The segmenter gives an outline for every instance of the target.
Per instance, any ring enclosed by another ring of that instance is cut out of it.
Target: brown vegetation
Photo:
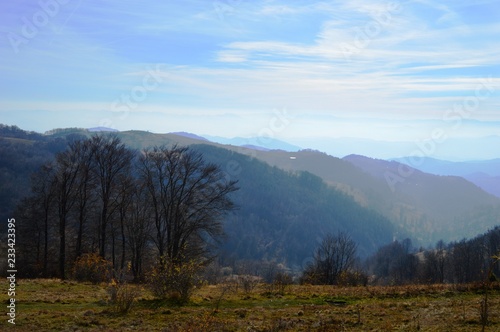
[[[288,285],[283,294],[278,291],[270,292],[268,285],[260,284],[249,292],[235,288],[219,297],[225,285],[208,285],[196,288],[188,305],[180,306],[168,300],[158,300],[145,288],[139,285],[96,284],[48,279],[22,280],[18,282],[16,331],[122,331],[454,331],[481,331],[481,301],[484,295],[482,284],[345,287],[305,285]],[[496,282],[491,284],[489,292],[489,321],[485,331],[498,331],[500,327],[500,284]],[[6,294],[1,294],[0,299],[4,304],[7,299]],[[7,321],[3,321],[0,329],[6,328]],[[125,287],[120,295],[119,287]],[[219,310],[214,311],[216,304]]]

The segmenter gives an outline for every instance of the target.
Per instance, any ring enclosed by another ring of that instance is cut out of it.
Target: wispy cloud
[[[93,122],[112,118],[117,129],[130,128],[137,124],[160,131],[162,123],[197,128],[194,124],[201,116],[214,118],[204,133],[254,126],[256,132],[266,121],[266,114],[277,108],[287,108],[296,113],[298,119],[285,135],[310,135],[330,132],[358,135],[394,139],[406,133],[398,127],[403,120],[442,120],[444,111],[474,94],[479,79],[489,78],[496,90],[470,115],[470,119],[498,120],[500,82],[498,78],[500,51],[497,41],[500,28],[497,0],[468,2],[421,0],[388,2],[368,0],[342,1],[299,1],[190,0],[179,2],[160,2],[148,1],[137,3],[111,1],[100,3],[89,1],[70,2],[38,29],[37,34],[20,45],[20,52],[14,53],[8,36],[14,33],[22,37],[24,17],[29,21],[37,11],[43,10],[38,3],[8,2],[0,4],[0,75],[0,111],[40,109],[72,112],[66,118],[84,117],[86,109],[93,114]],[[109,108],[113,101],[141,86],[148,69],[161,64],[161,83],[124,116],[113,115]],[[415,136],[430,123],[421,122],[410,131]],[[340,125],[331,117],[351,119],[351,123]],[[45,121],[48,125],[56,118],[49,116]],[[232,122],[223,125],[224,116]]]

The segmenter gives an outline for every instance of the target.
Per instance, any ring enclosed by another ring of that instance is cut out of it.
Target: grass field
[[[454,331],[481,331],[480,314],[480,304],[483,297],[481,288],[470,285],[453,286],[449,285],[382,287],[360,287],[344,288],[328,286],[289,285],[283,295],[274,294],[266,285],[259,285],[249,293],[226,285],[204,286],[195,291],[189,304],[180,307],[172,302],[156,300],[144,287],[135,285],[131,286],[138,295],[129,313],[119,313],[115,306],[109,304],[109,284],[93,285],[74,281],[44,280],[18,280],[16,288],[16,313],[15,326],[6,321],[10,318],[5,314],[0,326],[0,331],[200,331]],[[497,287],[489,292],[489,324],[485,331],[500,331],[500,291]],[[0,296],[6,314],[9,297],[5,291]]]

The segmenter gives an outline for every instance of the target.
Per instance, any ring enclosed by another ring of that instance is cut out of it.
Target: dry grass
[[[7,315],[0,324],[0,330],[33,331],[196,331],[451,331],[480,331],[480,301],[482,297],[482,290],[474,285],[454,286],[445,285],[419,286],[340,288],[326,286],[290,285],[283,296],[270,293],[267,285],[260,285],[248,294],[242,288],[229,291],[222,285],[198,288],[188,305],[180,307],[166,301],[157,301],[143,286],[133,286],[140,295],[128,314],[120,314],[108,304],[107,284],[96,285],[56,280],[20,280],[16,289],[17,314],[15,327],[7,323]],[[497,286],[489,295],[490,324],[485,331],[500,331],[500,291]],[[7,303],[7,293],[0,296],[1,303]]]

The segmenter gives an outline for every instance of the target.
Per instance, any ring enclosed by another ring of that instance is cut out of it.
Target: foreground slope
[[[103,284],[95,285],[44,279],[33,280],[18,280],[19,288],[16,300],[17,308],[16,327],[7,322],[8,316],[0,323],[0,330],[5,331],[173,331],[219,331],[223,332],[242,331],[444,331],[465,332],[481,330],[479,304],[483,299],[482,290],[476,286],[470,285],[459,286],[449,285],[382,287],[344,287],[297,285],[287,286],[281,294],[268,285],[260,284],[248,293],[240,287],[228,292],[226,284],[202,286],[196,289],[189,304],[181,307],[169,302],[155,299],[149,291],[140,285],[128,285],[130,293],[136,295],[136,300],[127,314],[120,313],[117,305],[110,301],[110,285]],[[485,331],[498,331],[500,327],[500,291],[497,286],[490,292],[489,305],[489,321]],[[0,301],[5,304],[10,300],[5,292],[0,292]]]

